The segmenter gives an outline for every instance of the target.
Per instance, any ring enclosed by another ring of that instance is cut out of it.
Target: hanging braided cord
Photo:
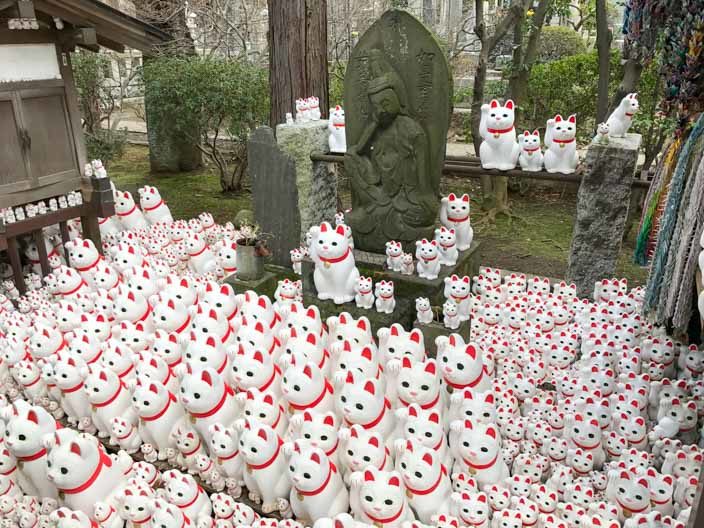
[[[644,303],[644,312],[649,313],[653,310],[658,300],[663,283],[663,278],[667,261],[678,212],[682,197],[682,193],[685,183],[686,169],[689,165],[690,157],[695,144],[700,136],[704,131],[704,113],[698,119],[684,145],[678,159],[677,166],[669,186],[665,209],[663,213],[654,256],[646,289]]]

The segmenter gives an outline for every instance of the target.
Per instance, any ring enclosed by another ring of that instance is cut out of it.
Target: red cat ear
[[[533,131],[533,135],[539,135],[539,131],[537,129]]]
[[[27,420],[28,420],[38,425],[38,416],[36,412],[36,411],[30,409],[28,412],[27,416]]]
[[[431,375],[435,375],[436,373],[436,364],[434,360],[429,360],[426,366],[425,367],[424,371],[431,374]]]
[[[259,429],[258,433],[256,434],[265,441],[268,441],[266,431],[262,428],[263,429]]]
[[[430,453],[426,453],[423,457],[422,460],[431,466],[433,465],[433,461],[432,456]]]
[[[561,115],[559,114],[557,114],[554,119],[556,123],[557,122],[562,122],[563,119]]]
[[[364,390],[368,392],[373,395],[375,395],[375,388],[373,382],[370,380],[366,382],[364,386]]]
[[[149,390],[154,393],[157,394],[158,394],[158,390],[157,386],[153,383],[151,383],[149,387]]]
[[[509,109],[512,110],[514,109],[514,102],[510,99],[508,100],[507,100],[504,106],[504,107]]]
[[[317,452],[313,452],[311,455],[311,460],[317,464],[320,464],[320,458]]]
[[[269,393],[265,395],[263,399],[264,402],[269,405],[273,405],[273,396]]]
[[[323,422],[325,425],[332,427],[334,427],[334,420],[333,415],[329,414],[327,414],[324,419]]]
[[[451,201],[457,200],[456,199],[456,195],[454,193],[450,193],[448,196],[448,200]]]
[[[311,420],[312,422],[312,416],[309,411],[304,411],[303,416],[304,421],[310,422]]]
[[[439,424],[439,414],[436,412],[432,412],[429,416],[429,421]]]
[[[497,438],[497,434],[495,429],[493,426],[489,426],[486,431],[486,434],[491,437],[495,439]]]
[[[499,105],[498,101],[494,99],[490,101],[490,108],[497,108]]]
[[[419,330],[415,329],[411,331],[409,336],[410,340],[416,343],[417,344],[419,344],[422,338],[421,332]]]
[[[304,375],[305,375],[311,379],[312,379],[312,371],[309,365],[306,365],[303,370]]]
[[[369,440],[369,443],[376,448],[380,447],[379,446],[379,442],[377,436],[371,436]],[[352,428],[352,436],[357,437],[356,430]]]
[[[363,331],[367,331],[367,324],[365,319],[360,319],[357,324],[357,328]]]
[[[577,115],[573,114],[569,116],[568,121],[571,123],[576,123],[576,116]]]
[[[338,225],[335,230],[337,234],[344,236],[345,234],[345,230],[343,225]]]
[[[373,482],[375,480],[374,475],[371,471],[367,470],[364,473],[364,480],[367,482],[371,481]]]
[[[82,457],[82,454],[80,446],[75,442],[70,443],[70,451],[80,457]]]
[[[213,386],[213,382],[211,374],[206,370],[204,370],[201,375],[201,379],[206,383],[211,386]]]
[[[320,231],[323,232],[327,232],[328,228],[328,224],[325,222],[320,225]]]
[[[393,476],[389,479],[388,484],[391,486],[400,487],[400,482],[398,477],[397,476]]]
[[[392,325],[390,329],[390,335],[396,337],[399,335],[397,327],[394,325]]]
[[[404,356],[402,360],[402,367],[405,368],[411,368],[412,366],[410,359],[409,360],[408,356]]]
[[[102,369],[99,374],[99,379],[103,381],[107,382],[107,377],[104,370],[103,372]]]
[[[261,352],[262,351],[256,350],[253,356],[253,358],[254,360],[259,362],[263,364],[263,356]]]
[[[317,342],[315,334],[311,333],[309,333],[306,339],[306,341],[310,344],[315,346],[317,343]]]
[[[465,351],[467,355],[469,355],[473,360],[476,359],[476,351],[475,347],[471,344],[467,346]]]

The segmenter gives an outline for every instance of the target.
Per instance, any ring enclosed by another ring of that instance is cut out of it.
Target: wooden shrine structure
[[[141,50],[146,55],[152,54],[155,48],[170,39],[167,33],[96,0],[0,0],[0,208],[15,207],[39,201],[46,201],[72,191],[82,191],[83,203],[5,225],[0,220],[0,250],[7,250],[17,289],[24,292],[18,237],[30,234],[37,244],[43,275],[50,271],[41,229],[59,223],[62,241],[68,241],[67,220],[80,217],[85,238],[90,238],[101,248],[98,218],[112,216],[115,208],[108,179],[83,178],[83,168],[87,160],[76,90],[71,65],[70,52],[80,47],[96,51],[102,46],[117,51],[124,51],[125,46]]]

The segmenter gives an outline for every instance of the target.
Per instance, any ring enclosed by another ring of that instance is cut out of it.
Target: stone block
[[[568,264],[567,281],[576,283],[579,296],[592,296],[595,281],[614,276],[619,255],[631,196],[631,185],[635,171],[641,139],[639,134],[628,134],[623,138],[610,138],[610,142],[605,145],[593,143],[589,146],[584,164],[583,178],[578,190],[576,216]]]
[[[289,125],[283,124],[278,125],[276,129],[276,136],[278,147],[292,160],[294,169],[294,179],[297,192],[296,200],[299,217],[297,245],[303,242],[307,231],[311,226],[319,224],[325,221],[333,221],[337,208],[337,186],[336,175],[328,163],[312,162],[310,156],[312,152],[326,152],[328,148],[328,120],[321,120],[300,124]],[[278,213],[277,209],[270,209]]]
[[[223,281],[223,282],[231,285],[235,291],[235,293],[242,293],[249,290],[255,291],[260,295],[268,295],[272,300],[274,300],[273,296],[278,283],[278,277],[273,273],[269,271],[265,271],[261,278],[253,281],[245,281],[237,279],[235,275],[228,276]]]
[[[295,167],[293,159],[279,149],[272,129],[268,127],[259,127],[251,135],[248,141],[248,164],[252,187],[255,220],[263,232],[269,234],[268,245],[272,252],[272,262],[279,265],[290,264],[290,250],[299,246],[300,227],[301,223],[298,206],[298,191],[296,183]]]

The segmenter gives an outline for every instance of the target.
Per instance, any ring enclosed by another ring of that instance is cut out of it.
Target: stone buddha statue
[[[348,145],[345,164],[352,191],[352,210],[345,216],[355,235],[356,244],[362,249],[383,252],[387,240],[398,240],[408,245],[418,239],[432,235],[438,200],[429,182],[429,145],[424,129],[408,112],[406,91],[403,81],[379,53],[372,53],[370,57],[370,71],[375,75],[368,81],[367,92],[369,113],[368,121],[355,145]]]

